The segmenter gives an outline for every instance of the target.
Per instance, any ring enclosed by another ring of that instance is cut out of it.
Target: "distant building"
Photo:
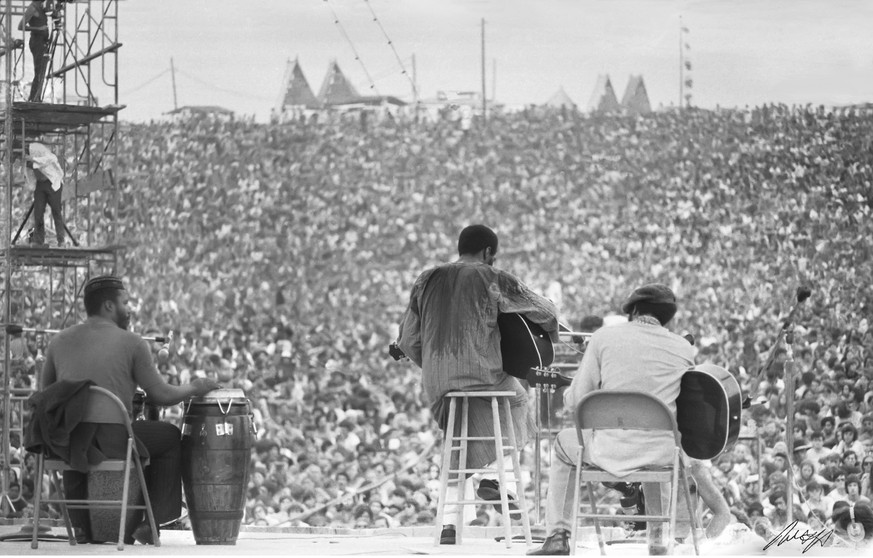
[[[621,108],[618,102],[608,74],[598,75],[598,79],[591,97],[588,107],[591,112],[601,114],[605,114],[619,112]]]
[[[631,74],[621,102],[622,109],[628,114],[635,115],[646,114],[651,112],[651,106],[643,80],[642,75],[633,76]]]
[[[571,100],[569,96],[561,86],[558,91],[545,103],[545,106],[552,108],[560,108],[575,109],[577,105]]]
[[[356,102],[361,97],[340,69],[335,59],[329,64],[328,72],[323,81],[317,97],[318,100],[322,106],[327,107],[346,104]]]
[[[204,116],[222,120],[232,120],[234,116],[234,112],[228,109],[218,106],[184,106],[165,113],[172,118],[186,119],[195,116]]]
[[[282,86],[278,100],[273,112],[273,117],[282,120],[307,115],[321,108],[321,104],[313,92],[303,72],[298,59],[288,60]]]

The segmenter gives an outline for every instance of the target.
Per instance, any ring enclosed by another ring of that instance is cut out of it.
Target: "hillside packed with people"
[[[873,275],[873,183],[872,115],[858,111],[770,105],[749,109],[659,111],[643,116],[602,116],[533,107],[511,113],[493,112],[467,129],[451,118],[423,120],[334,116],[265,124],[248,119],[196,119],[123,125],[120,135],[118,237],[124,247],[121,270],[134,299],[137,332],[174,332],[170,356],[158,367],[174,383],[205,375],[247,392],[258,428],[245,523],[266,526],[386,527],[433,524],[438,475],[438,431],[419,399],[418,369],[385,353],[418,271],[454,258],[455,236],[468,223],[486,223],[499,233],[502,245],[497,263],[552,300],[571,330],[584,315],[616,315],[622,299],[637,285],[657,280],[671,286],[682,303],[670,329],[696,337],[697,359],[727,368],[753,398],[738,444],[714,462],[713,474],[739,521],[760,529],[781,530],[789,504],[805,519],[829,520],[836,502],[870,502],[873,459],[873,334],[867,321],[873,299],[866,277]],[[760,369],[802,284],[813,292],[797,315],[791,363],[782,349],[769,370]],[[794,432],[786,432],[785,368],[797,371]],[[786,502],[787,438],[793,441],[796,502]],[[32,490],[32,466],[20,462],[20,490]],[[501,516],[483,506],[475,522],[494,525]],[[604,506],[614,506],[618,497],[604,489],[599,495]],[[529,447],[524,459],[528,470],[537,458]],[[38,363],[29,355],[22,377]]]

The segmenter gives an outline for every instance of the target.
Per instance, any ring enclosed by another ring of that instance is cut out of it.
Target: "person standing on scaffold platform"
[[[48,23],[48,18],[45,0],[33,0],[27,8],[17,29],[30,32],[29,45],[30,51],[33,58],[34,75],[28,100],[30,102],[41,102],[43,82],[45,78],[50,37]],[[49,10],[51,6],[51,0],[49,0]]]
[[[64,246],[64,236],[66,228],[62,214],[62,201],[63,171],[56,156],[44,145],[38,142],[32,142],[29,146],[29,154],[24,168],[25,182],[28,187],[32,187],[34,193],[33,204],[34,226],[31,244],[38,246],[45,246],[45,233],[44,216],[46,205],[50,207],[55,227],[58,247]]]

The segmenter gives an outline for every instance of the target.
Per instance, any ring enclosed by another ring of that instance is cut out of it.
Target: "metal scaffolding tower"
[[[0,45],[0,54],[6,67],[3,82],[0,168],[3,172],[0,262],[3,271],[2,310],[5,331],[2,379],[2,434],[0,459],[0,519],[11,513],[21,495],[10,490],[17,476],[17,467],[24,471],[23,434],[27,411],[25,401],[37,388],[42,356],[50,333],[79,321],[78,303],[84,283],[91,274],[116,272],[119,246],[116,242],[118,203],[115,166],[118,158],[118,112],[124,107],[118,104],[118,0],[45,0],[50,35],[44,61],[45,75],[34,81],[34,65],[29,44],[29,32],[18,28],[31,0],[0,0],[4,4],[0,29],[4,46]],[[63,245],[33,245],[27,227],[31,219],[33,192],[24,179],[30,146],[37,141],[48,148],[57,158],[65,177],[62,189],[64,230],[54,232],[67,240]],[[20,454],[21,464],[10,462],[16,453]],[[28,95],[32,86],[37,90],[36,96]]]

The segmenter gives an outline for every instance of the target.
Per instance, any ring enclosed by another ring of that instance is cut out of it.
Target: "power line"
[[[241,92],[225,88],[206,81],[180,69],[177,66],[176,71],[180,74],[185,76],[192,80],[213,90],[242,97],[249,99],[270,100],[265,97],[261,97],[254,95],[249,92]]]
[[[366,76],[369,83],[369,88],[379,96],[379,93],[373,80],[370,75],[354,44],[342,25],[335,11],[328,1],[330,0],[323,0],[330,10],[333,16],[335,23],[350,46],[354,55],[355,60],[358,61]]]
[[[391,40],[382,24],[376,15],[369,0],[363,0],[369,9],[374,21],[378,26],[382,32],[398,63],[401,69],[401,73],[407,77],[412,87],[414,98],[417,99],[418,95],[416,85],[414,81],[407,71],[396,49],[392,40]]]
[[[169,72],[171,70],[168,68],[145,82],[133,88],[122,93],[125,94],[130,94],[136,92],[155,81]]]

